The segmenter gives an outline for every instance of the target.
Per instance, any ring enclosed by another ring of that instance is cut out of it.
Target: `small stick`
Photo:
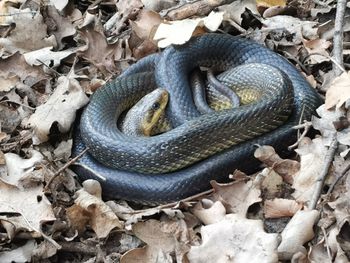
[[[188,202],[206,195],[210,194],[215,190],[211,189],[206,191],[205,191],[183,199],[179,201],[168,203],[169,204],[160,205],[156,207],[145,209],[132,211],[130,212],[125,212],[128,214],[135,214],[144,212],[149,210],[150,209],[159,209],[170,208],[175,206],[180,202]]]
[[[345,13],[346,5],[347,0],[338,0],[337,3],[335,22],[334,32],[333,43],[333,56],[335,61],[343,68],[344,68],[343,59],[343,33],[344,29],[343,29]],[[338,76],[342,73],[339,69],[338,67],[334,67],[334,71],[336,75],[337,76]]]
[[[333,132],[331,143],[325,157],[324,164],[323,168],[316,183],[314,193],[310,201],[310,205],[308,207],[309,211],[315,209],[321,193],[323,185],[325,179],[328,174],[328,172],[336,152],[338,146],[338,142],[336,136],[336,132]]]
[[[57,171],[55,173],[51,178],[45,187],[45,190],[48,190],[49,187],[54,180],[57,176],[80,158],[87,152],[89,148],[86,148],[76,156],[73,158],[63,166]]]
[[[292,145],[291,144],[288,148],[289,150],[293,149],[297,147],[301,141],[306,135],[312,126],[312,123],[310,122],[305,122],[302,124],[300,124],[293,127],[293,129],[299,129],[303,128],[304,129],[303,133],[299,136],[298,140]]]

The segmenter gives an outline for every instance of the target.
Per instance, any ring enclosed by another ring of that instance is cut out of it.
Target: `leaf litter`
[[[342,75],[335,78],[332,69],[332,38],[334,33],[335,1],[286,1],[282,0],[206,1],[141,0],[123,1],[53,1],[42,3],[37,1],[5,0],[0,3],[0,206],[0,262],[42,261],[47,262],[191,262],[345,262],[350,261],[349,219],[350,201],[349,152],[349,62],[350,12],[347,8],[344,23],[344,52],[345,68]],[[211,182],[213,189],[207,193],[175,203],[152,207],[135,206],[122,200],[101,200],[101,188],[97,182],[89,181],[80,186],[71,170],[66,168],[72,145],[71,132],[77,112],[88,102],[88,96],[110,79],[141,58],[171,44],[183,44],[194,35],[215,31],[244,35],[282,54],[292,62],[325,97],[325,104],[318,109],[318,115],[309,122],[319,132],[313,139],[306,137],[300,139],[296,149],[297,156],[293,159],[284,159],[278,156],[271,147],[259,146],[254,156],[263,163],[261,172],[249,176],[239,171],[232,171],[232,182],[225,184]],[[315,195],[328,151],[334,140],[338,144],[326,179],[321,186],[321,197]]]

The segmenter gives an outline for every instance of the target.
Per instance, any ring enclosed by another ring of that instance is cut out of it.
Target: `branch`
[[[333,55],[334,59],[337,63],[339,65],[343,68],[344,68],[343,57],[343,30],[344,20],[346,5],[347,0],[338,0],[337,3],[334,32],[333,45]],[[338,76],[343,73],[342,72],[336,65],[336,63],[333,63],[334,71],[337,77]]]

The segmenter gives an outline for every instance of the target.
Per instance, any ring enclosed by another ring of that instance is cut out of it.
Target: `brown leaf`
[[[12,9],[11,11],[16,13],[18,15],[6,16],[6,23],[15,23],[16,27],[12,30],[10,35],[6,38],[0,38],[0,44],[9,54],[13,54],[17,52],[24,53],[29,51],[33,51],[45,47],[56,47],[57,44],[54,35],[47,37],[47,26],[44,24],[42,15],[37,11],[33,17],[31,10],[27,9]]]
[[[191,241],[191,237],[188,232],[186,224],[183,220],[174,221],[170,220],[163,222],[156,221],[151,219],[147,221],[138,223],[133,226],[133,231],[135,235],[145,242],[147,246],[141,249],[133,249],[122,256],[121,263],[140,262],[140,260],[145,263],[150,262],[155,262],[160,260],[160,262],[173,262],[170,254],[175,253],[178,262],[183,262],[183,256],[189,249],[189,244]]]
[[[21,82],[25,84],[30,87],[37,83],[41,81],[48,81],[49,77],[44,73],[41,67],[29,66],[26,62],[23,55],[22,55],[17,52],[13,55],[5,59],[0,59],[0,91],[9,91]]]
[[[77,191],[76,194],[75,205],[69,208],[69,213],[68,214],[70,221],[74,225],[76,229],[83,230],[85,224],[87,221],[96,234],[98,238],[106,238],[109,234],[112,229],[117,228],[122,228],[122,224],[114,213],[109,206],[104,203],[101,198],[101,187],[97,181],[91,180],[86,180],[83,184],[83,189]]]
[[[264,203],[264,212],[265,218],[273,218],[290,217],[292,216],[299,210],[303,207],[302,204],[298,203],[294,200],[275,198],[277,199],[270,200],[266,200]]]

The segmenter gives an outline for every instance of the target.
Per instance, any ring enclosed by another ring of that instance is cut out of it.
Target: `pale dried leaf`
[[[303,244],[310,240],[314,237],[313,225],[314,225],[318,217],[319,213],[317,210],[310,210],[308,211],[298,211],[292,218],[287,225],[285,229],[281,232],[282,241],[278,247],[279,259],[282,260],[290,260],[295,253],[307,251],[303,246]]]
[[[85,105],[88,101],[88,99],[81,87],[79,83],[76,79],[64,76],[58,77],[58,85],[53,93],[49,98],[45,104],[40,105],[29,119],[27,124],[34,128],[35,132],[33,139],[33,143],[36,144],[47,141],[51,126],[56,122],[61,133],[68,132],[75,119],[76,111]]]
[[[158,27],[153,40],[158,40],[158,47],[164,48],[172,44],[180,45],[186,43],[192,36],[197,26],[203,26],[212,31],[216,31],[220,25],[223,19],[223,12],[214,13],[216,12],[211,12],[207,17],[201,18],[191,19],[187,19],[169,22],[165,23],[161,23]]]
[[[277,262],[277,245],[278,243],[277,234],[268,234],[264,231],[262,221],[247,219],[236,214],[227,214],[224,219],[218,222],[201,228],[202,244],[199,246],[192,246],[191,249],[187,255],[191,263],[203,262],[216,262],[220,263],[231,262]]]
[[[68,49],[63,51],[59,51],[57,52],[51,51],[52,47],[44,47],[46,48],[39,49],[34,51],[28,52],[24,54],[24,58],[28,64],[32,66],[34,65],[39,66],[43,64],[46,65],[50,65],[50,67],[55,68],[59,66],[61,62],[61,60],[69,56],[75,52],[75,49]]]
[[[197,203],[193,209],[192,212],[194,215],[206,225],[210,224],[215,223],[223,219],[226,213],[226,210],[223,204],[219,201],[214,202],[210,201],[208,206],[208,202],[204,203],[203,200],[202,201]]]
[[[300,44],[305,39],[317,39],[318,37],[316,25],[319,23],[308,21],[303,21],[298,18],[293,17],[289,16],[282,16],[281,15],[268,18],[263,22],[265,29],[274,30],[279,30],[283,29],[289,32],[290,35],[293,35],[293,39],[290,43],[290,45]]]
[[[43,193],[43,187],[41,186],[34,187],[23,189],[19,189],[18,187],[10,185],[0,180],[0,211],[3,213],[18,213],[22,215],[30,226],[27,226],[28,231],[39,231],[40,227],[43,222],[55,220],[51,205],[47,198]],[[11,216],[8,220],[11,221]]]
[[[304,47],[305,47],[308,52],[309,56],[308,62],[311,64],[318,64],[326,61],[330,61],[330,56],[327,50],[331,45],[331,42],[324,39],[316,39],[312,40],[303,40]]]
[[[28,240],[24,245],[13,250],[9,251],[0,252],[0,262],[4,263],[23,262],[31,262],[31,259],[32,253],[35,248],[37,244],[36,244],[35,240]]]
[[[233,1],[231,4],[219,6],[218,9],[220,11],[225,12],[225,17],[228,17],[240,25],[242,21],[242,14],[246,11],[244,10],[248,9],[254,14],[259,16],[260,15],[257,9],[256,1],[254,0],[243,0],[241,1]]]
[[[8,173],[6,177],[2,177],[1,179],[7,183],[12,185],[14,186],[21,187],[21,186],[20,182],[22,178],[30,173],[34,170],[36,164],[40,163],[43,159],[43,157],[41,153],[37,151],[33,150],[31,152],[31,158],[27,159],[22,158],[18,155],[13,153],[6,153],[5,155],[5,159]]]
[[[302,204],[298,203],[294,200],[276,198],[272,200],[266,200],[264,203],[264,212],[265,218],[273,218],[290,217],[292,216],[303,207]]]
[[[350,99],[350,72],[345,72],[338,77],[337,77],[333,80],[329,89],[327,90],[325,102],[326,109],[329,109],[335,106],[337,107],[335,108],[340,108],[346,101]]]
[[[51,2],[55,7],[57,10],[62,11],[63,11],[63,10],[67,5],[69,1],[67,0],[50,0],[50,4]]]
[[[249,207],[253,204],[261,201],[260,195],[261,193],[260,189],[258,189],[256,185],[254,185],[252,181],[244,182],[245,181],[238,182],[234,182],[226,184],[220,184],[212,180],[211,184],[215,191],[215,196],[217,200],[222,201],[227,208],[229,213],[236,213],[245,216],[247,212]]]
[[[295,150],[300,156],[300,170],[294,177],[293,187],[295,190],[293,196],[297,201],[302,202],[309,202],[311,199],[314,193],[315,186],[319,178],[319,176],[323,168],[325,156],[327,152],[327,149],[322,138],[316,138],[312,140],[305,138],[299,145],[298,149]]]

